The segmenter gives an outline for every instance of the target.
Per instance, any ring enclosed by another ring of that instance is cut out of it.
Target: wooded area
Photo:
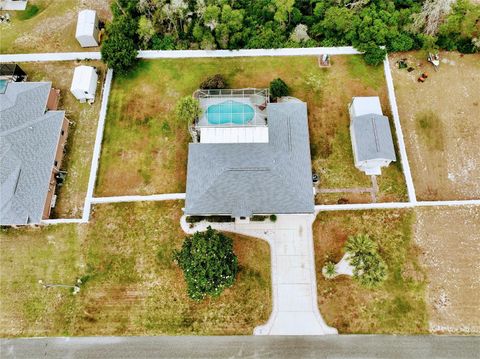
[[[390,52],[424,48],[429,50],[439,48],[467,53],[477,52],[480,48],[480,5],[466,0],[267,0],[116,0],[112,2],[113,22],[107,26],[107,37],[101,52],[109,65],[120,70],[127,67],[136,49],[172,50],[177,49],[230,49],[328,46],[353,46],[367,53],[366,62],[377,65],[386,53],[378,47],[383,46]]]

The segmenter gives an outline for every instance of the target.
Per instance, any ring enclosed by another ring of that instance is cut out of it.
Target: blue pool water
[[[8,81],[6,80],[0,80],[0,94],[4,94],[6,92],[7,84],[8,86]]]
[[[239,124],[241,125],[249,122],[253,119],[254,115],[254,109],[250,105],[242,103],[235,101],[229,100],[224,102],[217,104],[209,106],[206,112],[206,116],[209,124],[224,124],[228,123]]]

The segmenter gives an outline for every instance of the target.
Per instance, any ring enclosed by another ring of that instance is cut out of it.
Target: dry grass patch
[[[183,202],[103,205],[94,207],[93,221],[85,225],[59,225],[34,229],[2,230],[0,245],[1,254],[0,263],[1,272],[0,299],[3,315],[0,322],[0,335],[5,336],[47,336],[200,334],[215,335],[251,334],[255,326],[266,322],[271,311],[270,262],[269,246],[266,242],[247,237],[233,236],[235,251],[239,259],[240,271],[233,287],[228,289],[219,297],[198,303],[188,298],[182,272],[172,261],[173,249],[179,249],[185,235],[178,226]],[[74,296],[66,288],[43,289],[38,283],[39,278],[50,283],[73,284],[80,277],[84,280],[80,293]]]
[[[99,61],[83,61],[81,62],[56,62],[34,63],[21,63],[20,65],[27,73],[29,81],[51,81],[53,87],[61,90],[61,96],[58,110],[65,110],[66,116],[70,123],[65,156],[62,165],[62,170],[68,171],[64,185],[58,191],[58,197],[56,205],[52,212],[52,217],[61,218],[77,218],[81,217],[88,184],[90,168],[102,97],[102,91],[105,74],[105,65]],[[99,71],[99,81],[94,105],[81,103],[69,92],[75,67],[81,64],[95,66]]]
[[[110,0],[29,0],[27,10],[23,11],[10,11],[11,21],[9,24],[1,24],[0,29],[1,33],[0,50],[1,53],[18,53],[90,51],[99,51],[99,48],[82,48],[76,39],[75,35],[78,12],[83,9],[91,9],[96,10],[100,20],[105,22],[112,17],[109,6]]]
[[[421,200],[444,200],[480,198],[480,85],[480,54],[462,55],[452,52],[440,52],[441,64],[438,72],[422,57],[420,51],[390,55],[390,60],[392,73],[394,80],[399,112],[417,196]],[[397,68],[396,61],[401,58],[407,58],[408,65],[416,68],[411,73]],[[417,83],[417,77],[423,72],[428,72],[429,76],[425,83]]]
[[[467,334],[480,333],[480,308],[478,296],[480,292],[480,268],[479,264],[480,252],[480,207],[442,208],[417,209],[417,221],[415,227],[415,244],[421,248],[421,260],[426,267],[429,280],[427,286],[427,304],[429,315],[429,330],[436,333],[462,333]]]
[[[358,211],[354,212],[320,213],[314,223],[314,235],[319,309],[328,324],[336,328],[342,333],[391,333],[414,334],[428,332],[427,314],[424,300],[425,292],[425,275],[418,261],[419,250],[412,242],[412,223],[415,217],[411,211]],[[341,276],[331,280],[326,280],[321,273],[321,269],[328,260],[338,262],[344,254],[343,247],[348,237],[357,234],[368,234],[379,246],[379,253],[388,265],[388,276],[386,281],[377,289],[367,289],[362,287],[349,277]]]

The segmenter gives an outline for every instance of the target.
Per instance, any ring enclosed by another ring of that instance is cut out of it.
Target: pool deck
[[[235,97],[223,96],[221,97],[199,98],[200,104],[203,111],[203,115],[200,118],[197,124],[197,127],[223,127],[264,126],[266,125],[265,117],[266,115],[266,110],[262,113],[255,104],[253,104],[249,97]],[[208,108],[213,105],[219,104],[227,101],[234,101],[246,104],[252,107],[255,111],[254,118],[250,122],[241,125],[233,123],[215,124],[209,124],[206,114]]]

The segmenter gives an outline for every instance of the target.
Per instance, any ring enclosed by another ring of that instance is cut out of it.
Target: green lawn
[[[187,148],[190,140],[186,126],[178,123],[173,112],[175,104],[182,96],[191,95],[206,77],[219,73],[226,77],[231,88],[253,87],[262,88],[267,87],[272,79],[280,77],[288,84],[293,95],[308,103],[309,123],[313,168],[320,174],[322,187],[353,187],[370,185],[370,179],[354,167],[348,127],[349,123],[347,107],[353,96],[379,95],[387,112],[386,86],[383,77],[383,67],[373,68],[367,66],[360,57],[342,56],[333,58],[333,67],[326,69],[318,68],[317,57],[274,57],[219,59],[185,59],[141,61],[137,69],[126,77],[115,76],[110,99],[96,191],[101,196],[179,192],[185,191]],[[379,180],[381,200],[403,200],[405,196],[404,182],[400,166],[392,166]]]
[[[412,225],[415,219],[413,211],[375,211],[320,213],[314,225],[315,250],[317,274],[318,300],[321,313],[329,325],[337,328],[340,333],[386,333],[419,334],[428,332],[427,310],[425,301],[426,293],[426,271],[420,266],[418,258],[420,250],[413,242]],[[331,280],[325,280],[320,271],[327,260],[339,261],[344,253],[342,247],[350,234],[367,234],[378,243],[380,254],[388,266],[388,279],[377,289],[365,289],[348,277],[341,276]]]
[[[172,261],[172,253],[175,248],[180,248],[184,235],[178,225],[183,203],[179,202],[105,205],[95,207],[92,222],[85,225],[59,225],[40,228],[2,230],[0,238],[1,267],[0,300],[2,315],[0,322],[0,335],[5,336],[161,335],[191,334],[216,335],[251,334],[255,326],[264,323],[271,312],[269,247],[266,242],[250,238],[233,236],[235,249],[241,269],[235,285],[217,298],[198,303],[188,299],[182,273]],[[40,279],[47,283],[74,284],[77,278],[83,278],[84,283],[79,294],[73,296],[68,289],[60,288],[45,289],[38,283]]]
[[[66,61],[64,62],[20,63],[21,68],[27,73],[29,81],[51,81],[54,88],[60,89],[61,95],[59,106],[59,110],[65,110],[67,118],[70,122],[65,156],[61,168],[68,173],[64,184],[59,190],[56,206],[52,212],[52,217],[61,218],[81,218],[89,179],[91,161],[95,139],[102,97],[102,90],[105,73],[105,65],[99,61],[84,61],[76,63]],[[99,72],[99,80],[94,104],[80,103],[70,92],[70,87],[75,67],[80,64],[95,66]]]

